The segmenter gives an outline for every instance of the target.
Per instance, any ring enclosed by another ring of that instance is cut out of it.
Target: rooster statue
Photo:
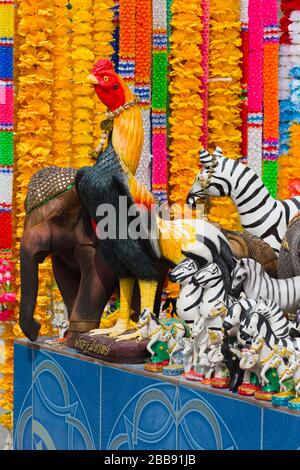
[[[95,333],[130,339],[138,336],[138,332],[123,335],[130,327],[130,310],[134,281],[139,280],[141,311],[147,308],[153,311],[158,275],[155,268],[156,259],[162,257],[177,265],[186,256],[195,256],[202,266],[218,258],[220,263],[228,267],[228,273],[233,267],[233,259],[227,240],[218,228],[204,220],[177,220],[171,221],[160,218],[155,211],[155,201],[153,196],[144,186],[140,185],[134,176],[138,165],[143,144],[143,129],[141,113],[138,102],[125,82],[115,73],[111,61],[102,59],[97,62],[87,80],[93,85],[99,98],[109,111],[103,128],[108,131],[108,147],[101,152],[102,143],[97,149],[98,159],[94,166],[81,168],[76,177],[76,188],[84,208],[92,219],[95,225],[102,221],[105,215],[99,215],[99,207],[107,204],[114,208],[116,216],[116,227],[115,234],[106,238],[101,238],[98,248],[104,258],[108,260],[119,279],[120,287],[120,310],[118,319],[113,328],[94,330]],[[137,238],[129,229],[134,220],[133,208],[144,214],[143,236]],[[120,196],[125,197],[126,211],[120,211]],[[119,234],[124,232],[124,228],[128,229],[126,236]]]

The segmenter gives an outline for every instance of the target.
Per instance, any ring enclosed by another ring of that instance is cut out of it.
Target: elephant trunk
[[[38,258],[27,249],[21,245],[20,254],[20,263],[21,285],[21,297],[20,304],[19,323],[22,330],[25,335],[30,341],[37,341],[39,331],[41,326],[33,317],[35,308],[38,290]]]

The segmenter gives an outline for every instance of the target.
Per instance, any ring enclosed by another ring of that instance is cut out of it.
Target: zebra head
[[[251,308],[250,310],[246,312],[244,317],[241,321],[239,330],[240,334],[240,338],[245,341],[247,341],[257,336],[260,332],[259,324],[261,323],[260,320],[260,314],[256,312],[253,312]]]
[[[227,331],[229,331],[240,324],[242,311],[242,306],[238,303],[240,302],[235,302],[229,307],[226,315],[224,318],[223,324],[223,328]]]
[[[219,179],[221,174],[221,167],[220,163],[223,156],[221,147],[216,147],[216,148],[212,155],[205,149],[200,150],[200,162],[202,166],[201,170],[197,175],[186,199],[186,203],[194,207],[196,206],[198,199],[210,196],[225,196],[230,195],[230,188],[225,179]]]
[[[242,258],[236,262],[236,265],[232,272],[232,292],[235,297],[238,297],[238,292],[241,288],[248,275],[247,267],[245,262]]]
[[[194,274],[198,271],[199,267],[196,261],[191,258],[185,258],[182,262],[177,265],[169,274],[169,278],[171,282],[178,283],[190,282],[191,279]]]
[[[200,286],[205,288],[214,287],[223,277],[222,271],[221,270],[219,266],[215,263],[212,263],[200,270],[193,276],[192,281],[196,286]]]

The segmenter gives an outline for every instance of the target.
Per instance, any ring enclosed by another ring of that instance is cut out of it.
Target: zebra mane
[[[245,327],[248,327],[255,313],[258,317],[258,321],[257,326],[258,335],[261,331],[264,324],[266,328],[266,332],[264,338],[264,339],[267,345],[269,346],[271,341],[271,338],[273,338],[275,343],[279,343],[279,338],[277,338],[277,337],[267,318],[262,314],[261,313],[256,311],[254,306],[246,311],[244,314],[244,319],[243,317]]]

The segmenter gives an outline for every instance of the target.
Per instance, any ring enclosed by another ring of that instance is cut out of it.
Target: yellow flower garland
[[[92,13],[93,19],[92,44],[95,61],[104,58],[110,59],[112,57],[114,50],[112,46],[113,36],[113,23],[114,13],[112,8],[115,4],[114,0],[94,0]],[[106,109],[94,92],[92,95],[94,103],[92,119],[94,148],[97,144],[101,135],[100,126],[101,122],[105,117],[105,113]]]
[[[289,185],[290,181],[295,178],[299,178],[300,172],[300,163],[299,159],[300,147],[300,124],[296,123],[293,123],[290,128],[290,148],[288,154],[280,157],[279,162],[279,176],[278,180],[279,188],[279,197],[282,199],[286,199],[291,197]]]
[[[171,45],[171,58],[169,63],[171,68],[169,92],[171,97],[170,110],[170,177],[169,181],[171,186],[170,199],[173,202],[183,203],[188,192],[199,169],[199,153],[201,146],[200,141],[202,125],[202,110],[203,104],[200,96],[202,75],[200,46],[202,38],[201,33],[202,26],[201,21],[202,11],[197,0],[174,0],[172,4],[172,18],[171,22],[172,30],[170,39]]]
[[[53,0],[55,23],[53,33],[53,52],[52,56],[54,73],[54,78],[52,102],[51,104],[53,113],[53,139],[52,154],[56,165],[66,167],[71,166],[72,156],[72,150],[70,144],[70,134],[72,126],[72,91],[70,88],[70,79],[72,79],[70,49],[70,41],[71,9],[66,9],[66,0]]]
[[[73,158],[73,166],[78,167],[91,164],[89,153],[93,145],[92,124],[94,103],[93,96],[94,90],[90,85],[85,83],[87,73],[93,66],[95,57],[92,48],[93,42],[92,37],[93,23],[92,8],[93,0],[78,0],[72,3],[73,7],[72,30],[72,39],[71,52],[73,76],[73,86],[72,90],[73,96],[73,123],[72,136]]]
[[[222,146],[224,155],[233,158],[239,158],[241,141],[241,95],[242,89],[241,82],[242,72],[239,65],[242,55],[240,49],[241,44],[240,0],[229,0],[225,2],[221,0],[210,0],[210,35],[209,68],[210,83],[209,88],[209,117],[208,126],[209,146],[211,151],[218,145]],[[209,220],[220,223],[225,229],[240,229],[238,214],[234,205],[229,198],[214,198],[212,204]]]
[[[203,119],[202,114],[203,102],[200,95],[202,83],[201,79],[203,72],[201,65],[201,56],[200,47],[202,39],[201,32],[202,27],[201,18],[202,12],[198,1],[172,0],[172,17],[171,22],[172,32],[170,38],[170,83],[169,87],[170,99],[170,144],[169,148],[170,156],[169,180],[170,188],[170,200],[178,204],[183,204],[190,188],[199,169],[199,152],[201,148],[200,139],[202,132]],[[169,283],[166,290],[169,297],[176,297],[178,293],[178,285]]]

